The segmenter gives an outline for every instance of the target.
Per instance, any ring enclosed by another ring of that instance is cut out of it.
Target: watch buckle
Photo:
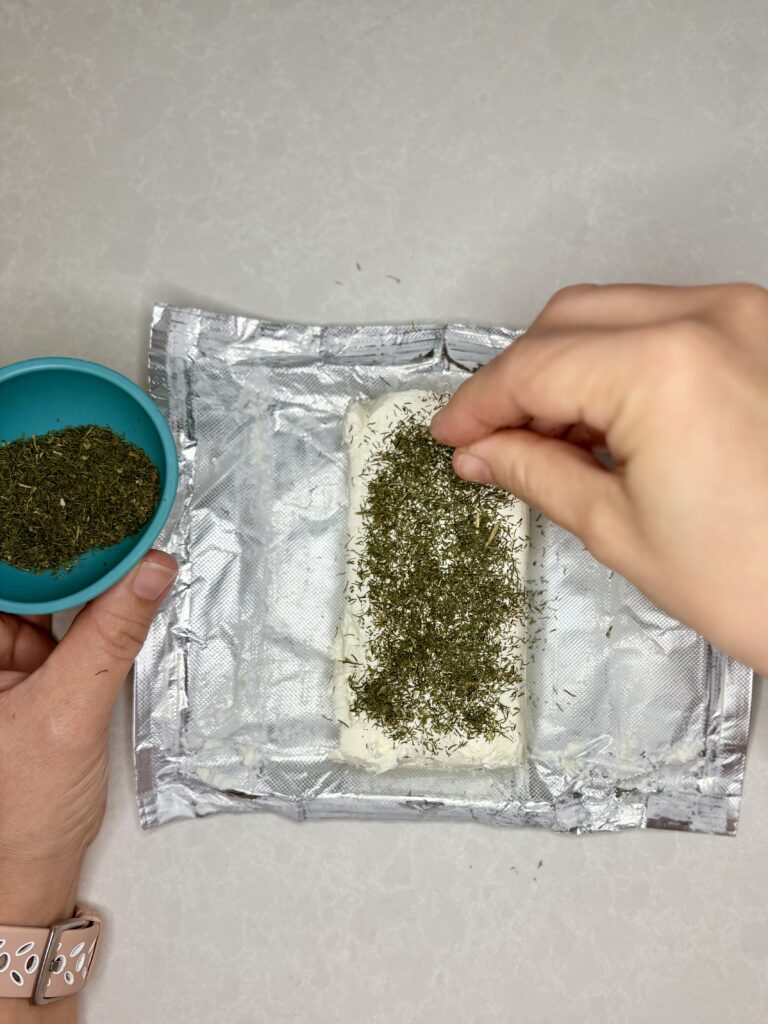
[[[57,924],[52,927],[42,955],[40,961],[40,968],[31,1000],[32,1005],[45,1005],[58,1001],[59,997],[46,997],[45,993],[51,972],[51,965],[55,957],[56,947],[62,934],[67,931],[89,927],[91,923],[87,918],[75,917]]]

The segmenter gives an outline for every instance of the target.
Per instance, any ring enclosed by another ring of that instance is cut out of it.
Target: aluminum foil
[[[521,768],[474,770],[403,768],[375,775],[336,760],[338,733],[331,692],[334,638],[342,610],[347,472],[341,425],[348,402],[407,387],[450,391],[521,332],[461,326],[320,327],[274,323],[160,305],[154,310],[150,349],[150,391],[168,417],[179,445],[182,484],[163,544],[181,563],[178,585],[153,627],[136,669],[135,744],[138,798],[143,826],[221,811],[273,810],[298,820],[335,817],[471,819],[506,826],[540,826],[563,832],[655,827],[733,834],[736,829],[744,770],[752,673],[655,608],[627,582],[598,564],[574,537],[535,514],[529,569],[544,590],[546,628],[528,675],[528,760]]]

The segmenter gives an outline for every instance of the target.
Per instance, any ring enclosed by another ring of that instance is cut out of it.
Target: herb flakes
[[[525,632],[533,610],[533,598],[520,574],[517,557],[528,543],[522,507],[501,490],[462,481],[453,470],[450,450],[432,439],[423,409],[403,405],[397,425],[384,436],[366,465],[367,494],[360,511],[362,522],[361,538],[352,554],[355,573],[346,597],[358,610],[367,642],[364,663],[348,657],[352,714],[365,715],[396,742],[410,742],[435,755],[445,737],[452,737],[454,749],[477,737],[489,741],[514,731],[524,683]]]
[[[107,428],[94,425],[73,427],[0,444],[0,559],[15,567],[32,572],[69,570],[80,556],[91,549],[110,547],[142,528],[153,515],[159,501],[160,485],[158,471],[144,451]]]

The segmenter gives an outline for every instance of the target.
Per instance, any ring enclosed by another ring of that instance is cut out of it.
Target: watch
[[[76,908],[74,917],[45,928],[0,925],[0,997],[26,998],[36,1005],[43,1005],[69,995],[74,995],[83,988],[90,974],[98,948],[101,929],[101,919],[92,912]]]

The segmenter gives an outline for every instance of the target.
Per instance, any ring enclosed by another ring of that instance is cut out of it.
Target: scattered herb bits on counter
[[[109,547],[140,530],[152,518],[160,498],[159,472],[145,452],[110,429],[93,424],[55,430],[44,435],[21,438],[0,444],[0,559],[17,568],[35,573],[68,571],[79,557],[90,550]]]

